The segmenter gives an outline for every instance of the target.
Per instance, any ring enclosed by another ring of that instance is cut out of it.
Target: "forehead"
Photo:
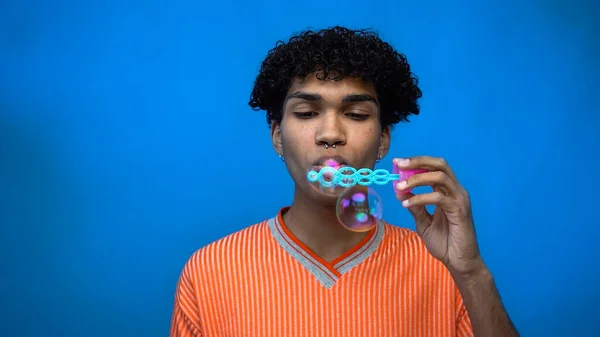
[[[376,91],[373,84],[360,78],[354,78],[346,77],[340,81],[336,82],[328,80],[319,80],[315,74],[311,74],[303,79],[296,79],[292,84],[288,92],[289,93],[300,91],[315,93],[320,94],[325,100],[335,100],[349,94],[369,94],[374,97],[377,97]]]

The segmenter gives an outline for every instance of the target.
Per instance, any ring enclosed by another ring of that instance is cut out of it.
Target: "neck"
[[[286,226],[294,236],[325,261],[329,262],[342,255],[355,246],[368,235],[368,232],[353,232],[344,228],[340,225],[336,215],[335,204],[331,205],[325,205],[305,196],[297,187],[293,202],[289,210],[282,216]]]

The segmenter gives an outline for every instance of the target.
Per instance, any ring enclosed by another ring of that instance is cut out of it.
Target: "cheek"
[[[305,137],[303,138],[304,133],[300,132],[303,130],[297,130],[299,131],[294,130],[294,132],[282,133],[282,144],[284,151],[288,154],[285,156],[290,158],[290,160],[294,159],[294,162],[299,157],[301,153],[306,151],[307,143]]]
[[[306,146],[310,142],[314,143],[314,133],[315,127],[308,126],[304,125],[288,125],[287,127],[282,129],[281,139],[284,147],[291,149],[298,149]]]
[[[377,128],[371,127],[366,130],[356,134],[362,135],[361,136],[361,142],[367,146],[370,147],[378,148],[380,141],[380,132]]]

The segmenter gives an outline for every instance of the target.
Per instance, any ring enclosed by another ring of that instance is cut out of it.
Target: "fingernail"
[[[402,204],[404,207],[408,207],[409,205],[409,201],[408,199],[403,201],[402,200]]]
[[[407,184],[407,181],[406,180],[404,180],[400,182],[395,186],[399,189],[403,189]]]
[[[409,161],[409,159],[398,159],[396,162],[399,167],[403,167],[408,165]]]

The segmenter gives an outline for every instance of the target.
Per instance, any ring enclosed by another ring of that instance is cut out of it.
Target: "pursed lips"
[[[344,157],[340,156],[324,156],[319,158],[313,163],[313,167],[317,170],[319,170],[324,167],[332,167],[338,169],[342,167],[348,166],[348,162]]]

